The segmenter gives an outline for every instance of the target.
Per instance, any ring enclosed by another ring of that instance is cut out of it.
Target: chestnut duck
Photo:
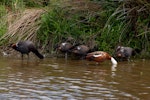
[[[102,51],[96,51],[94,52],[88,53],[86,57],[86,59],[90,61],[103,62],[106,60],[111,60],[111,61],[113,65],[117,65],[117,61],[111,56],[106,52]]]

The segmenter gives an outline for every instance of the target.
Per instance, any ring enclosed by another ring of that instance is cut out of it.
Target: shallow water
[[[45,58],[44,60],[34,59],[26,60],[22,61],[18,58],[6,57],[1,57],[0,60],[0,100],[58,100],[97,100],[148,100],[150,97],[150,60],[144,60],[140,59],[129,62],[119,62],[117,66],[112,66],[109,60],[101,64],[96,64],[95,62],[91,62],[83,60],[72,60],[70,59],[66,60],[63,58]]]

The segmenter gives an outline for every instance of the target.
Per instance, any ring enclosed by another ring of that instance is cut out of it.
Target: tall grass
[[[93,3],[87,2],[75,2],[77,1],[70,3],[69,4],[65,3],[67,5],[60,6],[56,6],[46,14],[42,16],[42,22],[41,27],[38,33],[39,38],[43,41],[45,45],[50,45],[51,43],[51,48],[52,48],[54,44],[61,42],[65,37],[70,37],[70,36],[74,38],[76,42],[79,42],[87,45],[92,48],[92,47],[96,45],[97,44],[92,41],[95,41],[96,36],[98,35],[100,31],[103,26],[102,23],[100,25],[99,23],[101,19],[101,17],[100,19],[101,13],[96,11],[95,9],[99,9],[101,5],[97,5],[95,4],[97,8],[90,10],[87,8],[86,8],[90,3],[90,5]],[[92,42],[94,43],[92,44],[88,42]],[[94,3],[93,6],[91,7],[94,7]],[[71,3],[72,7],[70,5]]]
[[[144,50],[144,52],[148,52],[150,51],[149,47],[150,49],[149,41],[150,43],[149,32],[150,34],[149,28],[149,24],[150,20],[149,16],[150,12],[150,2],[149,2],[146,0],[135,0],[137,1],[130,0],[126,0],[124,1],[118,2],[118,6],[116,6],[116,9],[110,14],[103,30],[101,38],[99,38],[99,40],[100,42],[103,37],[102,46],[106,44],[110,46],[107,47],[115,46],[115,44],[121,44],[126,46],[130,46],[134,48],[137,48],[141,50]],[[110,6],[105,7],[106,5],[103,6],[107,9],[109,9]],[[108,4],[110,3],[104,3],[110,5],[114,3]],[[106,48],[105,48],[106,50],[108,49]]]
[[[0,2],[0,24],[1,22],[0,27],[0,45],[4,45],[11,42],[15,42],[19,40],[30,40],[37,41],[35,40],[36,36],[36,32],[38,29],[40,21],[40,17],[43,12],[44,12],[42,8],[41,10],[40,7],[43,7],[43,3],[46,2],[47,2],[48,4],[49,0],[41,0],[43,1],[37,0],[32,0],[34,1],[28,0],[3,0],[1,1]],[[30,8],[32,7],[33,9]],[[44,6],[46,6],[45,4]]]
[[[54,24],[49,26],[50,31],[49,32],[55,35],[54,41],[61,41],[62,37],[69,36],[69,35],[73,36],[76,40],[80,37],[83,42],[88,44],[89,37],[94,37],[93,39],[97,44],[99,48],[99,50],[105,50],[103,51],[113,52],[114,49],[116,45],[121,45],[130,46],[134,48],[143,49],[146,51],[149,51],[149,4],[150,3],[145,0],[142,3],[141,0],[133,1],[132,0],[124,1],[113,2],[111,1],[97,1],[94,5],[101,4],[96,7],[101,9],[95,9],[91,11],[90,9],[94,8],[93,3],[94,2],[90,2],[91,4],[92,5],[88,5],[89,2],[85,4],[88,9],[87,11],[82,4],[84,0],[81,0],[80,3],[82,6],[77,6],[77,2],[71,3],[70,2],[71,6],[66,6],[65,4],[65,7],[61,6],[55,8],[48,16],[53,16],[52,18],[52,24],[54,21]],[[53,18],[54,16],[55,18],[54,20]],[[54,13],[56,14],[51,14]],[[45,33],[48,34],[50,33]]]
[[[134,48],[138,48],[146,52],[150,52],[150,24],[150,2],[147,0],[120,0],[116,1],[110,0],[57,0],[42,0],[47,2],[47,4],[43,4],[43,2],[39,0],[14,0],[10,2],[8,0],[0,1],[0,3],[5,5],[9,8],[16,9],[13,11],[21,13],[20,8],[24,9],[25,8],[37,7],[45,10],[44,14],[37,15],[38,21],[36,19],[31,25],[36,26],[36,29],[31,26],[24,28],[23,32],[18,28],[15,32],[20,36],[18,33],[22,32],[21,39],[29,39],[32,35],[32,39],[35,36],[37,40],[42,44],[44,49],[52,52],[54,44],[61,42],[65,38],[70,36],[74,38],[75,42],[77,42],[88,45],[91,49],[92,48],[97,45],[100,50],[106,51],[110,53],[113,53],[115,46],[121,44],[126,46],[130,46]],[[0,30],[1,32],[1,37],[5,32],[9,33],[9,30],[6,32],[6,27],[7,25],[1,22]],[[3,21],[5,18],[5,7],[0,5],[0,10],[2,15],[0,16]],[[33,31],[30,34],[29,29],[29,28]],[[16,37],[14,36],[12,40],[15,40]],[[23,22],[20,26],[24,26]],[[27,27],[30,24],[26,24]],[[48,7],[43,7],[48,5]],[[6,35],[3,36],[5,38]],[[32,34],[33,32],[34,36]]]
[[[79,2],[75,1],[64,3],[61,5],[58,4],[52,7],[55,7],[47,13],[47,14],[42,17],[42,21],[43,23],[38,34],[39,34],[40,38],[46,44],[51,42],[48,42],[49,39],[52,43],[50,44],[54,44],[58,42],[62,41],[63,37],[66,37],[71,36],[76,39],[75,40],[85,44],[90,44],[89,41],[93,41],[91,42],[95,43],[90,45],[97,45],[99,49],[99,50],[103,50],[112,53],[117,45],[121,45],[130,46],[134,48],[138,48],[142,50],[143,48],[147,51],[149,51],[149,35],[148,26],[149,20],[148,15],[149,17],[149,13],[144,11],[150,11],[148,10],[149,6],[148,7],[149,3],[145,1],[144,0],[144,4],[141,0],[134,1],[130,0],[126,1],[121,1],[115,2],[107,0],[101,1],[91,1],[85,2],[85,0],[80,0]],[[146,28],[142,28],[140,27],[145,27]],[[52,38],[47,38],[50,37]]]

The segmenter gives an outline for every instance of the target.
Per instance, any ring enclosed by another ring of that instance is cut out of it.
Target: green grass
[[[27,0],[26,1],[20,0],[14,0],[11,2],[8,0],[1,1],[0,12],[1,16],[0,23],[1,23],[0,28],[0,37],[7,31],[7,25],[5,21],[6,10],[5,6],[9,7],[16,12],[21,9],[30,8],[41,8],[46,10],[46,13],[43,14],[39,20],[41,21],[40,27],[37,33],[37,40],[41,42],[44,46],[46,48],[50,46],[50,51],[52,51],[53,46],[58,43],[62,41],[66,37],[73,37],[75,40],[75,42],[79,42],[88,45],[94,41],[93,45],[97,45],[100,50],[106,51],[110,53],[113,53],[116,46],[120,44],[143,50],[146,52],[150,52],[150,44],[149,46],[150,40],[150,13],[150,3],[146,0],[125,0],[118,2],[114,2],[110,0],[80,0],[80,2],[75,0],[71,1],[63,0],[52,0],[48,1],[48,5],[46,8],[40,0],[33,1]],[[17,6],[13,5],[17,3]]]
[[[1,5],[0,6],[0,38],[7,30],[6,19],[7,21],[6,16],[6,11],[5,6]]]

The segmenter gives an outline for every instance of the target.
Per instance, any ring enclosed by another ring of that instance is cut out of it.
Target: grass
[[[11,20],[7,21],[11,24],[8,24],[5,16],[11,15],[9,10],[9,14],[5,12],[6,8],[3,4],[0,8],[1,14],[1,19],[6,21],[5,23],[1,22],[0,30],[1,34],[0,35],[1,45],[6,42],[10,43],[11,42],[21,40],[31,40],[39,44],[36,45],[43,45],[44,50],[52,52],[54,45],[61,42],[64,38],[69,37],[73,37],[75,42],[77,42],[88,45],[90,48],[94,48],[96,46],[101,50],[106,51],[110,53],[113,53],[116,46],[120,44],[143,50],[146,52],[150,52],[150,46],[149,44],[150,40],[149,35],[150,20],[149,16],[150,12],[150,3],[146,0],[137,0],[135,1],[131,0],[116,2],[111,1],[107,0],[74,0],[70,1],[66,0],[55,0],[47,1],[48,5],[46,8],[41,1],[37,0],[37,1],[33,0],[33,2],[29,1],[22,2],[18,0],[15,0],[11,3],[6,0],[1,3],[9,6],[6,6],[12,8],[11,10],[15,9],[12,15],[12,19],[17,16],[17,20]],[[34,9],[32,11],[24,10],[28,8],[26,7]],[[17,6],[13,5],[17,3]],[[22,8],[19,11],[18,8]]]
[[[49,12],[42,16],[42,23],[38,33],[39,38],[43,41],[44,44],[48,45],[52,44],[51,47],[52,45],[51,50],[55,44],[60,42],[66,37],[70,37],[70,36],[74,38],[76,42],[84,43],[85,44],[91,47],[92,47],[97,44],[92,44],[88,42],[90,42],[94,43],[95,39],[94,37],[98,34],[102,25],[98,23],[100,19],[99,20],[100,13],[95,11],[96,8],[91,10],[91,11],[87,9],[87,5],[91,6],[91,3],[87,2],[84,2],[81,0],[83,2],[72,2],[62,7],[62,6],[57,7],[56,5],[52,10],[49,11]],[[97,5],[97,9],[99,9],[101,5]],[[74,6],[70,8],[71,5],[75,5]],[[83,10],[82,11],[80,10],[79,9],[79,8]],[[91,39],[93,40],[88,40]],[[82,5],[82,9],[81,7]],[[46,37],[48,38],[45,38]],[[52,38],[49,38],[50,37]],[[90,44],[92,45],[89,45]]]
[[[3,35],[7,30],[6,17],[6,13],[5,6],[1,5],[0,6],[0,37],[3,36]]]
[[[13,21],[13,23],[9,25],[7,33],[4,34],[0,39],[0,41],[5,40],[3,39],[7,40],[7,43],[15,42],[21,40],[28,40],[37,41],[35,40],[36,38],[36,33],[40,26],[40,23],[38,19],[39,19],[41,15],[44,11],[43,10],[35,9],[27,9],[27,11],[26,9],[22,15],[17,17],[17,20]]]

